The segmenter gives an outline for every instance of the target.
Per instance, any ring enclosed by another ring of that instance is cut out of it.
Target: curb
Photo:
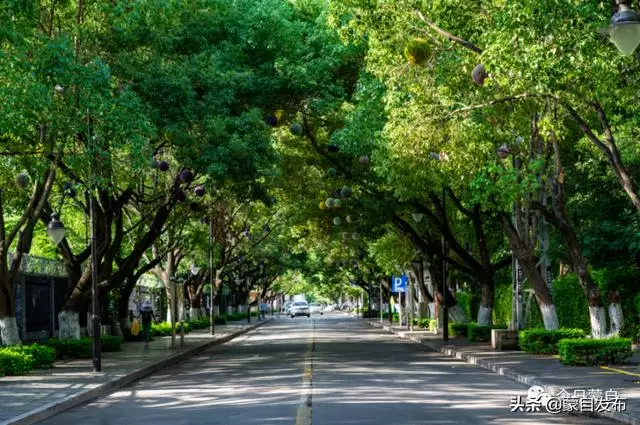
[[[546,392],[551,392],[556,393],[563,388],[556,386],[546,384],[533,375],[527,375],[521,374],[509,368],[499,366],[472,354],[465,353],[449,346],[444,346],[439,342],[423,341],[416,337],[400,335],[400,331],[394,329],[387,325],[382,325],[377,322],[366,321],[371,326],[396,335],[403,339],[408,340],[421,345],[435,352],[441,352],[446,355],[480,367],[491,371],[507,378],[530,386],[537,385],[543,387]],[[640,419],[624,413],[612,412],[598,412],[588,416],[601,417],[629,425],[640,425]]]
[[[157,371],[173,364],[178,363],[212,346],[220,345],[225,343],[260,327],[272,320],[272,318],[231,333],[221,338],[205,342],[197,346],[144,367],[119,378],[108,381],[92,389],[79,392],[56,402],[49,403],[8,420],[0,423],[0,425],[30,425],[87,402],[130,384],[150,375]]]

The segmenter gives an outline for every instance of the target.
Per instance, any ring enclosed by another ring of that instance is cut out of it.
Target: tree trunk
[[[460,323],[469,323],[469,318],[464,310],[458,305],[453,293],[452,293],[447,286],[446,291],[446,304],[448,308],[448,315],[451,322]],[[443,277],[439,261],[430,262],[429,271],[434,292],[439,303],[440,309],[442,309],[443,303],[443,287],[442,283]],[[434,262],[437,266],[433,267]]]
[[[566,209],[564,189],[564,173],[561,166],[560,153],[557,139],[552,133],[550,146],[554,153],[554,175],[547,178],[551,191],[553,217],[549,217],[549,213],[545,214],[553,225],[561,232],[567,244],[569,258],[588,301],[593,338],[602,338],[606,336],[607,332],[606,313],[601,300],[599,289],[589,273],[587,260],[583,253],[583,249],[572,224],[569,219]]]
[[[482,277],[480,281],[481,291],[481,300],[478,312],[477,323],[482,326],[492,326],[492,315],[494,300],[495,286],[493,276]]]
[[[13,285],[8,285],[4,282],[0,282],[1,287],[0,292],[0,343],[7,345],[17,345],[21,343],[17,325],[14,293],[10,289]]]
[[[501,221],[502,227],[508,238],[513,252],[522,268],[524,274],[534,291],[542,314],[545,329],[550,330],[554,330],[559,328],[559,323],[557,313],[553,303],[551,291],[537,268],[535,253],[532,248],[526,246],[509,218],[505,214],[501,214]]]
[[[624,324],[623,311],[620,302],[620,297],[618,291],[610,291],[608,296],[609,300],[609,309],[610,325],[609,336],[618,336],[621,329]],[[636,337],[634,334],[634,341]]]

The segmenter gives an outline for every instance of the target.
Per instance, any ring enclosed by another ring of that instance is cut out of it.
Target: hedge
[[[151,326],[151,335],[156,336],[172,336],[172,325],[168,322],[162,322],[160,323],[153,323]],[[184,327],[185,333],[189,333],[191,329],[189,322],[184,322]],[[181,324],[176,322],[176,333],[181,333]]]
[[[118,336],[105,335],[101,335],[101,350],[104,352],[116,352],[121,350],[121,346],[123,338]]]
[[[53,367],[53,364],[56,359],[56,350],[47,346],[36,344],[26,345],[10,346],[3,349],[6,350],[18,353],[29,355],[33,358],[33,367],[42,369]]]
[[[535,329],[519,331],[519,345],[522,351],[537,354],[557,354],[558,350],[557,343],[563,339],[569,339],[584,338],[585,334],[584,330],[578,328],[574,329],[564,329],[555,330]]]
[[[92,338],[70,339],[64,339],[62,340],[54,338],[48,340],[46,344],[56,350],[56,358],[92,358],[93,342]],[[101,348],[103,352],[107,352],[120,351],[122,341],[122,337],[118,337],[107,335],[101,335]]]
[[[475,323],[469,323],[468,326],[468,337],[469,341],[491,341],[491,329],[507,329],[507,325],[497,324],[490,326],[482,326]]]
[[[448,332],[450,336],[455,337],[464,337],[468,336],[468,324],[464,323],[449,323],[448,326]]]
[[[33,367],[35,362],[33,356],[24,352],[15,351],[10,348],[0,348],[0,377],[5,376],[13,376],[26,375]]]
[[[630,338],[610,338],[608,339],[563,339],[558,342],[558,349],[560,356],[560,361],[564,364],[575,366],[576,365],[592,365],[621,364],[626,362],[632,355],[632,342]]]

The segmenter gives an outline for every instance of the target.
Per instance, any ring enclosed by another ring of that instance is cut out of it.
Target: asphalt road
[[[484,424],[537,425],[544,424],[609,425],[615,423],[603,419],[541,413],[512,413],[509,407],[511,396],[526,396],[528,387],[490,372],[400,340],[345,315],[335,314],[311,318],[283,318],[224,345],[213,348],[169,369],[164,370],[104,398],[59,414],[40,423],[52,425],[82,424],[86,425],[185,424],[245,425],[262,424],[309,425],[337,425]]]

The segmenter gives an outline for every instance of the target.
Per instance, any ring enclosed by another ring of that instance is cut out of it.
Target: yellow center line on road
[[[296,417],[296,425],[312,425],[312,387],[313,365],[313,358],[315,346],[314,343],[314,339],[315,321],[313,321],[311,334],[304,357],[305,357],[305,364],[303,373],[301,398]]]

